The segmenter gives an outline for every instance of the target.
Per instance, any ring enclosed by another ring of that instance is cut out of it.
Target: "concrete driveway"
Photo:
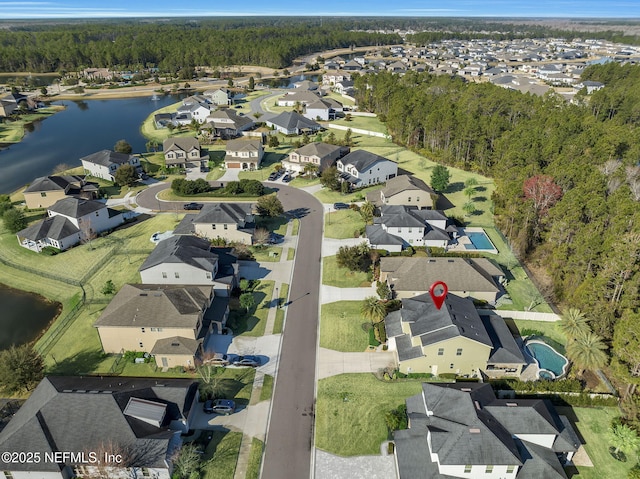
[[[393,352],[389,351],[353,352],[347,353],[321,348],[320,347],[318,355],[318,380],[331,376],[348,373],[363,373],[376,372],[380,369],[391,367],[395,367],[395,356]]]
[[[205,352],[215,352],[233,355],[255,355],[259,357],[261,361],[261,365],[256,370],[265,374],[275,375],[276,369],[276,365],[279,359],[279,352],[281,335],[269,335],[258,337],[240,336],[213,334],[209,338],[205,346]],[[234,366],[229,366],[229,368],[234,368]]]

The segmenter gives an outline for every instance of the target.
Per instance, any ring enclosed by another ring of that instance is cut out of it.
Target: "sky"
[[[245,0],[238,2],[229,2],[210,0],[65,0],[56,1],[0,0],[0,20],[27,18],[35,19],[40,18],[174,17],[217,16],[386,16],[461,17],[606,18],[640,18],[640,0],[425,0],[400,0],[392,3],[387,0],[316,0],[312,1],[278,0]]]

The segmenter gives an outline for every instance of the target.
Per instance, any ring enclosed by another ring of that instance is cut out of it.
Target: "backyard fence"
[[[558,321],[562,318],[554,313],[547,313],[527,311],[492,310],[486,310],[478,309],[478,313],[482,316],[494,315],[498,315],[504,318],[509,318],[519,320],[541,321],[546,322],[554,322]]]
[[[66,315],[56,321],[50,331],[49,335],[42,341],[37,344],[37,349],[41,356],[47,355],[63,333],[67,330],[69,326],[75,319],[84,305],[84,298],[82,298]]]
[[[351,130],[354,133],[383,138],[390,139],[390,135],[384,133],[367,130],[356,128],[352,128],[345,126],[341,125],[337,125],[329,123],[327,126],[331,129],[335,129],[343,131]]]

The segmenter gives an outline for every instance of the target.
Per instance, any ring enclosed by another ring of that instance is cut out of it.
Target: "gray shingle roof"
[[[99,201],[82,199],[71,197],[67,197],[57,201],[54,205],[50,206],[47,210],[69,217],[77,219],[94,212],[102,210],[107,208],[105,204]]]
[[[301,156],[316,156],[320,158],[330,155],[334,154],[336,151],[340,151],[343,147],[338,146],[329,144],[322,142],[313,142],[305,145],[293,151],[297,154]]]
[[[168,448],[174,433],[168,429],[169,421],[187,418],[197,390],[197,384],[191,380],[94,377],[46,377],[38,386],[5,428],[0,433],[0,451],[37,452],[68,451],[78,452],[99,450],[102,444],[110,443],[129,447],[133,453],[131,459],[139,466],[166,468],[165,460]],[[125,416],[123,412],[132,397],[166,404],[166,415],[160,428],[129,416]],[[0,459],[0,470],[41,471],[60,471],[59,465],[46,461],[22,464],[18,467],[3,463]]]
[[[221,223],[232,224],[236,224],[242,228],[249,228],[253,226],[254,222],[254,217],[252,212],[253,208],[251,204],[245,203],[207,203],[195,217],[192,222],[195,224],[200,223],[223,224]]]
[[[406,190],[418,190],[423,191],[429,194],[435,194],[435,192],[423,181],[415,177],[408,175],[399,175],[386,181],[385,187],[381,191],[387,198]]]
[[[143,271],[152,267],[165,263],[180,263],[188,265],[201,270],[212,272],[218,260],[218,255],[210,251],[210,242],[205,239],[192,236],[173,236],[159,242],[155,248],[140,267],[138,271]]]
[[[150,353],[152,355],[195,355],[203,341],[199,339],[193,339],[177,336],[161,339],[156,341]]]
[[[126,284],[121,289],[114,297],[94,324],[95,327],[169,327],[194,329],[203,311],[209,304],[209,299],[212,295],[212,287],[202,286],[152,285],[140,284],[136,285]]]
[[[48,238],[56,240],[61,240],[75,234],[79,233],[79,229],[69,220],[63,216],[56,215],[45,219],[32,225],[17,233],[17,237],[25,238],[34,241],[42,240]]]
[[[108,167],[112,164],[116,164],[120,165],[124,164],[128,164],[130,159],[132,155],[121,153],[115,152],[111,150],[102,150],[95,153],[86,156],[81,158],[81,160],[100,165]]]
[[[381,259],[380,264],[381,272],[387,273],[387,279],[393,291],[428,291],[430,285],[437,281],[443,281],[447,284],[449,291],[485,292],[498,293],[500,289],[493,279],[491,275],[481,268],[485,263],[463,258],[422,258],[386,257]]]
[[[370,168],[375,164],[379,162],[393,162],[383,157],[367,151],[365,150],[356,150],[351,152],[339,160],[344,165],[352,165],[357,171],[362,173]]]
[[[173,138],[168,138],[163,141],[163,150],[166,154],[166,152],[175,150],[188,152],[194,149],[200,150],[200,146],[199,142],[196,138],[190,137],[171,137]]]
[[[486,316],[480,316],[493,344],[493,349],[488,359],[488,363],[493,364],[525,364],[527,363],[520,349],[505,322],[502,318],[496,315],[490,315]]]
[[[405,245],[405,241],[401,238],[397,236],[388,233],[379,225],[367,225],[365,228],[365,234],[369,243],[370,244],[376,246],[384,246]]]
[[[283,112],[278,115],[267,120],[267,122],[285,129],[288,131],[309,129],[314,130],[320,129],[321,125],[312,120],[308,119],[296,112]]]
[[[259,151],[262,145],[260,140],[234,139],[236,140],[229,140],[226,145],[225,149],[227,152],[231,151],[235,152],[246,151]],[[239,157],[234,157],[233,160],[237,161],[241,161],[243,159]]]
[[[80,176],[45,176],[43,177],[39,177],[33,180],[29,186],[24,191],[24,193],[54,191],[64,191],[70,187],[80,187],[84,181],[84,177]]]

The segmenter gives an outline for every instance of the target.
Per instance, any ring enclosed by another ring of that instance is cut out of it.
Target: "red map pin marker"
[[[442,281],[437,281],[432,284],[429,290],[429,293],[436,307],[440,310],[446,298],[448,292],[448,288],[446,284]],[[442,287],[442,294],[436,294],[436,288]]]

